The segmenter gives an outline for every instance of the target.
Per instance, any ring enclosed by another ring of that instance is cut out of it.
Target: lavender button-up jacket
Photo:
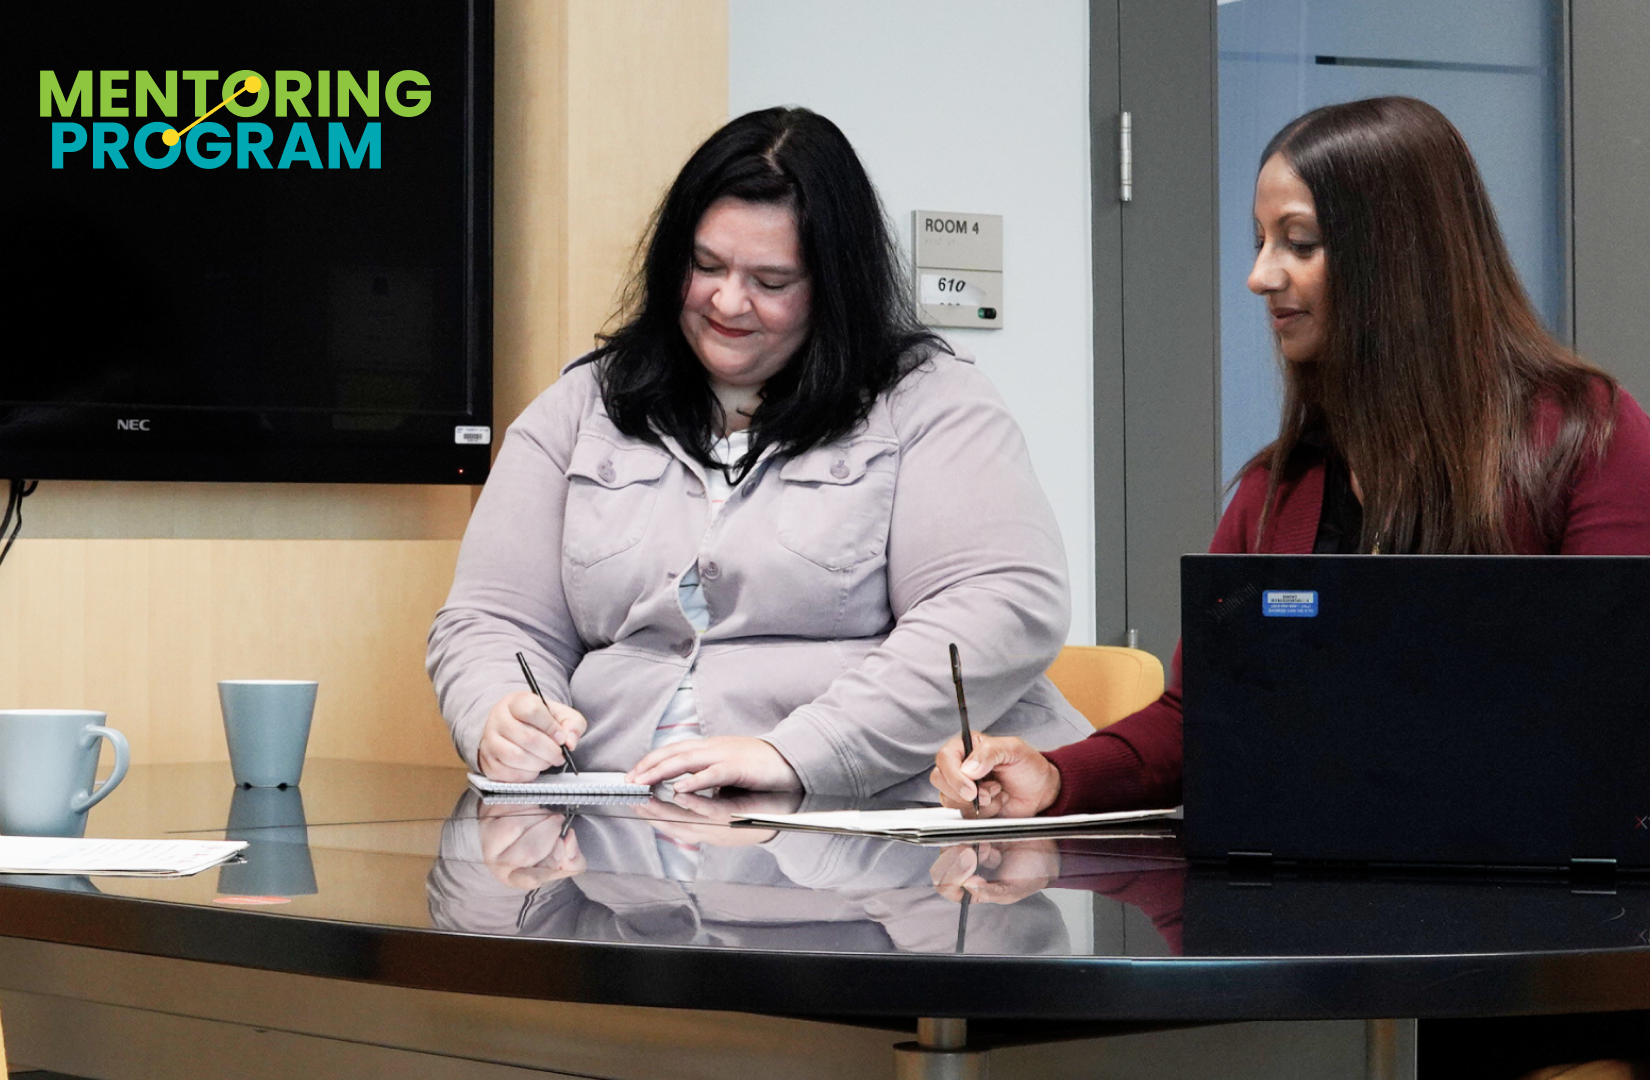
[[[959,729],[946,645],[958,644],[974,729],[1021,736],[1044,749],[1074,741],[1092,730],[1043,675],[1067,635],[1070,599],[1062,541],[1019,429],[994,389],[968,358],[936,353],[880,398],[855,434],[794,458],[762,460],[712,522],[702,467],[672,443],[653,447],[621,434],[605,413],[592,364],[576,362],[512,424],[466,532],[451,592],[429,635],[427,665],[460,753],[473,768],[486,715],[499,698],[525,689],[514,653],[526,651],[546,695],[582,710],[590,725],[579,749],[581,768],[625,771],[646,753],[659,716],[690,663],[703,733],[762,737],[781,752],[809,791],[867,796],[926,773],[936,749]],[[678,604],[677,578],[696,563],[711,617],[709,629],[697,634]]]

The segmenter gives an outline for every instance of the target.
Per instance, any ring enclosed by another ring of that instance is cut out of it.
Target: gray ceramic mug
[[[126,775],[129,763],[129,744],[121,733],[105,726],[106,713],[86,710],[17,709],[0,711],[0,835],[83,837],[88,809],[109,795]],[[113,773],[101,784],[94,788],[101,738],[113,744],[115,759]]]
[[[309,845],[302,795],[299,788],[237,787],[233,792],[224,839],[249,841],[241,862],[227,863],[219,869],[219,894],[268,898],[312,895],[318,891]]]
[[[218,685],[233,778],[237,786],[274,787],[297,785],[301,777],[318,685],[315,681],[283,680],[223,680]]]

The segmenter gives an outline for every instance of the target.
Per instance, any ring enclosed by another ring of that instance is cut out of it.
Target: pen
[[[965,760],[973,753],[973,742],[969,724],[960,665],[960,656],[956,644],[952,643],[949,647],[950,658],[961,723],[961,735]],[[977,816],[980,811],[978,792],[978,786],[976,782],[976,793],[973,799],[973,807]]]
[[[519,663],[523,674],[530,688],[549,712],[549,704],[542,693],[530,668],[523,652],[518,651],[515,656]],[[571,749],[564,746],[562,750],[566,767],[572,771],[574,775],[579,775],[579,770],[574,760]]]

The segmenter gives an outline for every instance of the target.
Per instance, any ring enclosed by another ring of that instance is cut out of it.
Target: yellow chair
[[[1046,673],[1064,696],[1097,729],[1103,728],[1149,704],[1162,694],[1165,684],[1163,665],[1154,655],[1137,649],[1103,646],[1066,646]]]

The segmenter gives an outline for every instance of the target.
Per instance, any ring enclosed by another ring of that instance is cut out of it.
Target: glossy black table
[[[122,789],[92,812],[89,835],[226,837],[251,840],[246,861],[182,880],[0,878],[0,938],[383,987],[594,1006],[754,1014],[919,1032],[899,1067],[904,1075],[966,1075],[971,1050],[996,1044],[1215,1022],[1520,1015],[1650,1008],[1650,882],[1529,877],[1278,873],[1241,877],[1184,864],[1175,837],[1065,839],[951,850],[861,838],[744,830],[667,804],[583,806],[575,817],[530,805],[483,805],[456,770],[312,761],[301,789],[279,792],[235,790],[223,765],[136,767]],[[1371,1028],[1371,1072],[1404,1075],[1375,1044],[1404,1032]],[[954,884],[983,858],[986,887],[966,906]]]

